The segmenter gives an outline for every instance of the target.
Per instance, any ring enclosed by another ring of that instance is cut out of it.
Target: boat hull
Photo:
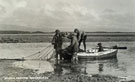
[[[83,59],[96,60],[106,59],[111,58],[117,58],[117,54],[118,50],[114,50],[110,51],[106,52],[108,51],[99,52],[91,53],[85,53],[87,52],[83,53],[78,53],[78,57],[79,59]],[[95,55],[94,56],[94,54],[95,54]]]

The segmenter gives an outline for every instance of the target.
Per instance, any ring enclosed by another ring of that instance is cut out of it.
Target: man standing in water
[[[62,60],[62,58],[60,54],[59,53],[62,48],[62,44],[63,40],[62,42],[62,36],[60,32],[60,30],[56,30],[55,32],[55,36],[54,34],[52,41],[52,45],[54,45],[54,48],[56,52],[56,55],[55,56],[58,61],[58,55],[60,55],[60,60]]]
[[[74,29],[74,33],[76,33],[76,36],[79,43],[79,47],[78,45],[79,49],[80,49],[81,42],[83,42],[84,47],[84,51],[86,51],[86,42],[87,36],[85,32],[81,32],[77,29]]]
[[[70,34],[68,38],[71,39],[71,42],[69,46],[67,47],[71,50],[68,52],[71,52],[73,54],[72,59],[72,61],[78,61],[77,53],[78,51],[78,42],[77,38],[73,32],[72,34]]]
[[[77,53],[78,51],[78,41],[74,33],[72,33],[66,37],[69,39],[70,39],[70,45],[66,48],[61,51],[61,55],[62,53],[64,58],[66,60],[78,61]]]

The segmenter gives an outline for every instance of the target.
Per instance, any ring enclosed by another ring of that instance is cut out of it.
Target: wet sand
[[[1,82],[118,82],[119,80],[117,77],[105,75],[95,75],[89,76],[91,75],[74,74],[63,74],[65,75],[53,74],[52,72],[48,73],[50,72],[46,73],[37,74],[33,71],[37,71],[35,70],[28,69],[14,68],[11,67],[4,69],[8,71],[7,72],[5,75],[3,75],[3,77],[5,76],[8,77],[6,76],[13,77],[48,77],[48,79],[38,79],[40,80],[36,79],[15,79],[17,80],[13,79],[9,80],[5,79],[1,79]],[[13,71],[10,71],[11,70]]]
[[[38,74],[36,72],[37,70],[28,69],[18,68],[12,67],[9,67],[5,68],[6,73],[5,74],[0,76],[1,80],[0,78],[0,82],[135,82],[135,81],[127,81],[123,78],[119,78],[114,76],[108,75],[101,75],[97,74],[91,75],[76,73],[71,73],[73,74],[69,73],[65,74],[60,74],[60,73],[55,71],[55,72],[42,73]],[[9,79],[4,79],[4,77],[47,77],[47,79],[13,79],[7,80]]]
[[[93,76],[87,75],[73,74],[65,74],[67,75],[57,76],[56,75],[49,78],[51,79],[47,80],[50,82],[117,82],[120,80],[116,77],[111,76],[99,75],[91,75]]]

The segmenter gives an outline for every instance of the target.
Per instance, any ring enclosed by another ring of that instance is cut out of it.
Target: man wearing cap
[[[98,51],[99,52],[104,51],[102,44],[103,43],[99,43],[97,44],[99,48]]]
[[[78,51],[78,41],[74,33],[72,33],[68,35],[67,38],[70,39],[70,45],[61,51],[61,54],[64,54],[61,56],[63,56],[65,60],[69,60],[78,61],[77,53]]]
[[[56,59],[58,59],[58,55],[60,55],[60,59],[62,59],[61,55],[59,53],[60,49],[61,51],[63,41],[62,40],[62,36],[60,32],[60,30],[56,30],[55,32],[55,36],[54,34],[52,41],[52,45],[54,45],[54,48],[56,52],[56,56],[55,54]]]
[[[78,51],[78,42],[77,38],[74,33],[72,33],[67,37],[71,40],[70,44],[67,49],[68,49],[71,54],[72,52],[72,60],[74,61],[78,61],[77,53]]]
[[[82,42],[83,42],[84,47],[84,51],[86,51],[86,41],[87,37],[86,33],[82,31],[81,33],[78,29],[74,29],[74,33],[76,33],[76,36],[79,43],[79,47],[78,45],[79,49]]]

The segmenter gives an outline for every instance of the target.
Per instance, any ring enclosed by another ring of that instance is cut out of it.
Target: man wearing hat
[[[61,55],[59,53],[60,49],[61,51],[63,41],[62,40],[62,36],[60,32],[61,31],[57,29],[56,31],[55,29],[55,35],[53,37],[52,41],[52,45],[54,45],[54,48],[56,52],[56,57],[55,55],[56,59],[58,59],[58,55],[60,55],[60,59],[62,59]]]
[[[86,42],[87,36],[85,32],[83,30],[82,32],[77,29],[74,29],[74,33],[76,33],[76,36],[79,43],[79,47],[78,45],[79,49],[82,42],[83,42],[84,47],[84,51],[86,51]]]
[[[67,37],[69,40],[70,38],[70,45],[62,51],[62,54],[64,54],[65,59],[72,59],[74,61],[78,61],[77,53],[78,51],[78,41],[74,33],[70,33]]]
[[[97,44],[99,48],[98,52],[104,51],[103,50],[103,48],[102,43],[99,43]]]
[[[78,61],[77,53],[78,51],[78,41],[76,37],[75,33],[71,33],[69,37],[70,40],[71,38],[71,42],[69,46],[69,47],[71,50],[72,55],[73,54],[72,58],[73,62],[74,60],[77,61]]]

